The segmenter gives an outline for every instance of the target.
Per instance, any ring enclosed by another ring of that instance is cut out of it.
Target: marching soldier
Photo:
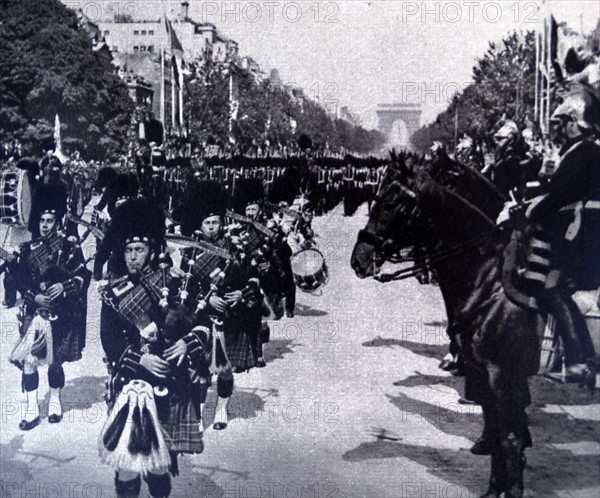
[[[282,265],[283,271],[283,277],[282,281],[285,291],[285,313],[288,318],[293,318],[296,299],[296,288],[291,265],[292,249],[287,241],[288,237],[292,231],[294,223],[296,219],[287,214],[283,211],[273,212],[273,220],[282,232],[285,238],[276,248],[276,254]],[[275,179],[270,192],[270,201],[285,210],[289,208],[294,201],[296,194],[296,189],[284,175]]]
[[[50,390],[49,423],[58,423],[63,419],[60,392],[66,383],[62,363],[80,360],[85,343],[87,304],[87,291],[90,280],[90,273],[85,266],[85,259],[75,237],[67,237],[60,231],[67,207],[67,194],[62,184],[38,185],[33,201],[30,222],[33,239],[21,246],[17,274],[17,286],[25,301],[20,313],[22,337],[11,355],[11,361],[22,370],[22,386],[27,395],[27,406],[25,416],[20,425],[20,430],[31,430],[41,422],[38,402],[39,366],[49,364],[48,379]]]
[[[130,199],[116,209],[113,221],[117,231],[113,240],[113,248],[126,269],[125,275],[109,284],[102,292],[103,310],[101,325],[101,338],[110,374],[109,415],[101,434],[100,451],[102,459],[116,469],[115,484],[117,496],[128,497],[139,496],[142,477],[146,480],[151,497],[167,497],[171,490],[171,477],[178,474],[177,455],[183,453],[201,453],[203,449],[201,426],[199,375],[204,369],[207,330],[195,328],[188,318],[189,312],[178,305],[177,296],[179,281],[171,275],[167,259],[159,252],[165,236],[165,221],[163,212],[149,198]]]
[[[235,195],[233,201],[235,211],[248,219],[238,236],[243,242],[247,256],[257,272],[262,290],[268,305],[273,311],[274,319],[279,319],[283,314],[282,300],[283,296],[281,284],[283,268],[275,252],[277,241],[277,231],[267,227],[266,218],[263,211],[264,191],[262,181],[255,179],[248,179],[237,182]],[[252,325],[248,330],[250,343],[255,361],[254,365],[261,368],[266,366],[263,357],[262,343],[264,338],[268,337],[269,329],[266,318],[269,314],[268,307],[265,314],[263,310],[263,318],[260,322],[257,316],[253,316]]]
[[[232,369],[245,370],[254,366],[256,361],[249,343],[247,329],[254,326],[255,310],[260,308],[260,296],[258,279],[250,277],[249,268],[243,263],[243,249],[234,246],[224,232],[224,218],[227,200],[225,193],[218,183],[204,181],[194,189],[180,208],[181,234],[194,239],[203,247],[190,247],[183,250],[181,268],[186,274],[181,293],[183,301],[196,308],[198,322],[211,330],[209,341],[212,345],[210,353],[210,369],[206,369],[202,378],[202,403],[204,403],[212,374],[217,374],[217,389],[218,399],[213,427],[216,431],[226,429],[228,422],[227,407],[234,385]]]
[[[119,206],[126,202],[128,199],[137,198],[139,190],[139,185],[136,176],[132,174],[118,174],[106,189],[106,198],[102,200],[98,208],[106,208],[107,216],[95,215],[95,222],[102,230],[105,234],[103,240],[98,240],[97,247],[97,251],[94,260],[94,266],[93,275],[95,280],[102,280],[103,272],[104,265],[108,262],[108,269],[109,275],[121,277],[126,273],[126,269],[123,264],[123,258],[113,251],[116,242],[114,238],[121,228],[110,222]]]

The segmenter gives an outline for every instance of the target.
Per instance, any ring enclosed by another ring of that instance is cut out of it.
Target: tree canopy
[[[412,136],[411,141],[415,148],[422,152],[430,146],[434,140],[438,140],[450,146],[454,146],[455,130],[455,119],[458,124],[457,131],[459,137],[466,133],[480,142],[486,142],[502,115],[522,123],[527,115],[533,117],[535,98],[535,33],[531,31],[524,33],[514,31],[499,44],[490,42],[487,51],[477,62],[473,70],[473,82],[453,98],[447,109],[439,115],[434,123],[422,127]]]
[[[377,130],[367,130],[343,120],[331,117],[322,106],[306,97],[300,88],[289,89],[268,79],[258,80],[248,72],[236,67],[234,74],[236,100],[239,105],[236,118],[232,124],[232,135],[239,153],[248,153],[266,145],[305,149],[306,138],[310,139],[310,148],[320,152],[345,150],[357,153],[367,153],[379,148],[386,138]],[[188,118],[192,140],[200,144],[217,144],[225,147],[229,134],[229,68],[200,60],[191,64],[191,75],[187,85],[189,97]]]
[[[64,147],[70,150],[79,150],[83,156],[92,159],[103,159],[116,156],[127,148],[129,124],[134,105],[123,82],[116,74],[109,60],[93,50],[91,37],[80,25],[77,16],[57,0],[35,0],[35,9],[30,3],[19,0],[2,0],[0,11],[0,134],[5,141],[18,140],[29,154],[40,154],[45,150],[54,148],[54,118],[59,113]]]

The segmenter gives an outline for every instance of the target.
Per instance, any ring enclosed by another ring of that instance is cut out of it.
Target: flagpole
[[[534,122],[539,124],[539,89],[540,77],[539,70],[540,72],[539,57],[540,53],[539,48],[539,34],[539,26],[536,30],[535,35],[535,91],[534,117]]]
[[[184,110],[183,93],[184,79],[182,69],[183,71],[183,67],[179,67],[179,121],[180,129],[183,130],[184,128]]]
[[[178,100],[176,94],[175,71],[175,66],[176,62],[172,56],[171,65],[171,127],[173,131],[176,126],[177,121],[176,116],[176,107]]]
[[[548,17],[548,33],[547,60],[547,102],[546,107],[545,126],[549,133],[549,128],[551,108],[551,75],[552,77],[551,68],[552,44],[552,30],[551,17]]]
[[[165,117],[165,68],[164,63],[165,55],[164,48],[161,44],[160,51],[161,49],[161,75],[160,98],[160,119],[163,126],[163,135],[166,128]]]
[[[233,135],[232,136],[233,128],[233,78],[232,69],[230,63],[229,86],[229,100],[230,110],[229,127],[228,132],[229,130],[229,142],[231,143]]]

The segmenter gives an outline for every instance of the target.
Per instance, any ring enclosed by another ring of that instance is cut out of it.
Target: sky
[[[311,98],[349,108],[361,118],[364,127],[373,128],[377,126],[376,109],[378,103],[420,103],[423,109],[422,124],[432,121],[447,105],[454,93],[468,84],[477,58],[484,54],[490,41],[497,41],[513,30],[533,30],[540,26],[547,8],[559,22],[566,21],[570,28],[588,33],[594,29],[600,16],[600,2],[587,0],[502,0],[496,1],[338,0],[332,1],[298,0],[293,1],[277,0],[236,1],[230,0],[190,0],[190,18],[202,22],[211,22],[226,35],[239,43],[240,54],[252,56],[267,74],[276,67],[283,82],[301,86]],[[162,12],[161,1],[123,0],[62,0],[67,4],[77,4],[90,14],[111,18],[115,9],[143,18],[156,18]],[[167,11],[180,11],[180,1],[165,1]]]

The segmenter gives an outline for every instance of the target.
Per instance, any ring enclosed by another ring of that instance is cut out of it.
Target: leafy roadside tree
[[[446,111],[439,114],[435,122],[422,127],[413,135],[411,142],[416,149],[423,152],[437,139],[451,147],[454,147],[455,129],[455,118],[458,122],[457,133],[459,137],[466,133],[482,143],[488,142],[498,121],[504,116],[522,123],[527,115],[533,116],[535,97],[535,34],[532,30],[526,33],[514,31],[497,44],[490,42],[488,49],[473,69],[473,82],[452,100]]]
[[[270,80],[257,81],[248,73],[243,70],[235,69],[236,93],[240,105],[232,128],[237,150],[241,153],[250,154],[268,143],[271,147],[285,146],[292,150],[304,148],[299,144],[299,137],[306,136],[310,141],[312,150],[319,152],[343,148],[347,151],[365,153],[378,149],[385,139],[378,131],[369,131],[328,115],[324,108],[309,99],[297,88],[292,92],[282,86],[273,84]],[[194,144],[211,144],[226,145],[229,133],[229,72],[225,66],[197,60],[190,65],[190,76],[187,81],[189,104],[187,109],[190,135]],[[292,119],[297,125],[296,130],[292,130]]]
[[[45,150],[54,148],[54,120],[57,112],[61,120],[61,131],[65,148],[80,151],[84,157],[91,159],[114,158],[127,150],[127,135],[134,106],[125,85],[115,73],[111,62],[93,50],[91,38],[80,26],[76,15],[57,0],[37,0],[30,2],[15,0],[2,0],[0,10],[0,135],[5,141],[16,140],[21,142],[28,154],[41,154]]]

